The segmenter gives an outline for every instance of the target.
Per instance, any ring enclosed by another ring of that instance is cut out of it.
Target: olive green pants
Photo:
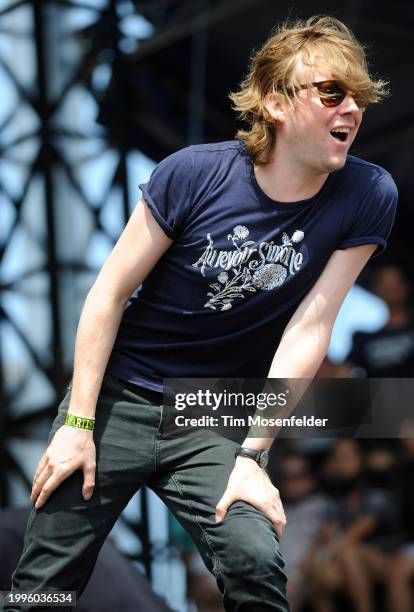
[[[135,492],[143,485],[152,488],[167,505],[191,536],[223,594],[223,604],[227,611],[248,612],[270,611],[287,612],[289,608],[286,597],[286,580],[276,532],[270,521],[259,511],[249,504],[240,501],[233,504],[221,524],[215,524],[215,507],[225,490],[234,462],[234,456],[238,443],[205,429],[185,429],[177,427],[173,413],[160,403],[161,395],[117,380],[105,375],[97,406],[94,435],[97,457],[95,490],[90,501],[84,501],[81,492],[83,475],[79,470],[64,481],[40,510],[33,508],[28,522],[23,553],[13,577],[12,588],[18,590],[77,591],[78,597],[87,583],[102,544],[122,511]],[[63,423],[68,408],[69,392],[61,404],[48,441]],[[19,607],[5,607],[8,612],[15,611]]]

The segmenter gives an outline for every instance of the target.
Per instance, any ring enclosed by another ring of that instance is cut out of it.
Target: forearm
[[[122,317],[126,301],[112,297],[94,285],[86,298],[80,319],[76,339],[75,347],[74,370],[69,408],[69,412],[89,417],[95,417],[96,404],[103,377]]]
[[[273,359],[267,379],[284,379],[288,381],[290,389],[289,403],[283,416],[287,416],[292,413],[304,392],[315,375],[328,349],[331,331],[331,325],[323,326],[308,326],[299,322],[287,328]],[[242,444],[253,449],[268,449],[272,444],[279,430],[278,428],[272,428],[267,437],[251,437],[251,431]],[[265,385],[264,392],[268,391]]]

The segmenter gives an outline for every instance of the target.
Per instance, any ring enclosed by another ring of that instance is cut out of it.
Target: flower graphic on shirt
[[[233,233],[236,238],[240,239],[244,239],[249,235],[249,231],[246,227],[241,225],[238,225],[233,229]]]
[[[299,243],[304,237],[304,232],[299,230],[296,230],[293,234],[291,238],[285,233],[283,233],[282,238],[282,242],[283,246],[292,246],[292,243]]]
[[[220,283],[224,284],[228,279],[228,273],[226,272],[221,272],[218,276],[217,278]]]
[[[237,250],[241,250],[237,243],[239,240],[243,240],[249,236],[249,231],[247,227],[240,225],[238,225],[233,228],[233,234],[228,234],[227,238],[232,241]],[[254,241],[249,241],[244,243],[240,246],[245,247],[251,244],[254,244]]]
[[[236,225],[231,233],[227,234],[227,239],[232,242],[236,250],[232,252],[220,251],[220,255],[224,252],[222,268],[226,267],[216,276],[217,280],[209,285],[211,290],[207,293],[208,300],[203,307],[224,311],[231,309],[235,300],[244,299],[248,292],[252,293],[261,290],[271,290],[284,284],[289,272],[293,275],[300,267],[303,260],[302,255],[298,254],[295,247],[304,237],[304,232],[300,230],[295,230],[290,238],[287,233],[283,232],[280,246],[271,242],[261,242],[260,249],[266,248],[261,252],[262,260],[252,258],[252,254],[259,251],[257,247],[252,248],[256,241],[250,240],[245,240],[250,234],[248,228],[243,225]],[[212,265],[208,260],[219,251],[214,249],[213,241],[210,234],[207,234],[208,245],[204,253],[197,262],[193,263],[193,267],[201,267],[201,272],[204,277],[204,270],[207,265]]]
[[[287,269],[283,266],[279,264],[266,264],[261,268],[254,273],[252,281],[254,286],[259,289],[270,290],[282,285],[287,275]]]
[[[293,235],[292,234],[291,240],[293,243],[297,243],[301,241],[304,237],[304,232],[299,230],[296,230]]]
[[[222,277],[224,280],[224,285],[221,286],[217,283],[213,283],[209,286],[217,293],[212,292],[208,292],[206,296],[210,298],[204,306],[215,310],[218,308],[222,311],[230,310],[232,307],[232,300],[237,299],[244,298],[243,291],[255,292],[256,290],[252,283],[252,276],[247,267],[241,269],[241,265],[237,268],[232,268],[233,278],[224,272],[220,273],[217,278]],[[224,273],[228,278],[224,279]]]

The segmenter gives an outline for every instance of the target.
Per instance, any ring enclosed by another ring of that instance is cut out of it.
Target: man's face
[[[351,96],[347,95],[340,105],[333,107],[327,107],[323,105],[315,87],[310,90],[306,89],[298,91],[298,99],[293,110],[287,100],[282,103],[284,108],[283,121],[278,124],[277,131],[277,140],[284,144],[283,149],[293,167],[300,167],[316,174],[332,172],[343,167],[346,161],[346,156],[351,145],[355,138],[361,123],[363,111],[359,108]],[[314,68],[309,76],[312,83],[332,79],[331,74],[323,73]],[[332,135],[332,131],[338,128],[345,128],[347,133],[339,138]]]

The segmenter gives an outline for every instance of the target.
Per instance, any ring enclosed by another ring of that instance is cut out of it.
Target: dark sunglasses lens
[[[340,105],[346,96],[342,95],[337,95],[337,96],[326,98],[325,97],[321,98],[322,104],[327,107],[335,107]]]
[[[327,107],[332,107],[339,106],[345,98],[346,94],[337,84],[328,82],[317,85],[318,92],[321,94],[320,98],[323,105]]]

